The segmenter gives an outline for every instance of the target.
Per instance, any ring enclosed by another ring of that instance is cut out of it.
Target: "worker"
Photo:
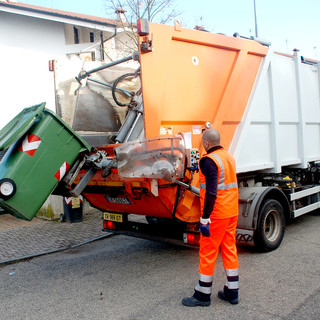
[[[222,291],[218,291],[218,297],[232,304],[237,304],[239,300],[238,295],[239,285],[238,260],[235,235],[238,217],[238,190],[235,161],[231,154],[226,151],[220,144],[220,133],[215,129],[212,128],[205,131],[202,136],[202,143],[204,148],[207,153],[201,158],[199,163],[200,171],[200,199],[202,216],[200,219],[200,246],[199,255],[200,259],[199,270],[199,281],[195,288],[193,297],[187,297],[182,300],[183,305],[191,307],[198,306],[209,306],[211,302],[212,285],[215,266],[216,261],[220,248],[227,279],[226,283]]]

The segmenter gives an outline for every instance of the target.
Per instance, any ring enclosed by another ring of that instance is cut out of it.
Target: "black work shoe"
[[[210,300],[207,301],[199,300],[193,296],[191,297],[186,297],[182,299],[182,304],[185,306],[191,307],[200,306],[210,306],[211,302]]]
[[[233,296],[225,294],[225,292],[221,290],[221,291],[218,292],[218,297],[223,300],[226,301],[227,301],[231,304],[238,304],[239,302],[239,300],[237,296],[235,298],[234,294]]]

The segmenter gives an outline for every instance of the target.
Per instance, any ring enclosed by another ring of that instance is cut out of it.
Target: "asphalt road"
[[[0,268],[0,318],[8,320],[47,319],[123,319],[128,320],[161,319],[202,319],[256,319],[320,320],[320,215],[307,215],[299,218],[287,227],[285,238],[281,246],[275,251],[265,254],[239,248],[240,274],[240,302],[236,307],[216,298],[216,292],[222,288],[225,281],[225,277],[220,256],[217,264],[213,288],[212,303],[210,307],[188,308],[181,305],[181,298],[192,295],[197,279],[198,257],[197,250],[152,241],[120,236],[108,238],[73,249],[36,258]]]

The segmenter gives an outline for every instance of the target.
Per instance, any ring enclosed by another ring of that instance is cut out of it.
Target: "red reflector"
[[[105,220],[103,222],[103,227],[104,229],[115,230],[115,223],[113,221],[109,221]]]
[[[148,21],[145,19],[138,19],[137,22],[137,33],[141,36],[145,36],[149,35],[149,28]]]
[[[54,71],[54,60],[49,60],[49,71]]]
[[[184,236],[184,243],[192,245],[199,245],[200,240],[200,236],[199,234],[189,233],[185,233]]]
[[[187,234],[187,239],[188,243],[195,243],[195,235],[193,234]]]

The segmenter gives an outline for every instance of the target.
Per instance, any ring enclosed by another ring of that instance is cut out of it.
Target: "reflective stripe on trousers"
[[[195,288],[195,290],[202,293],[206,295],[210,295],[212,291],[212,288],[213,276],[210,276],[199,274],[199,281]]]
[[[212,276],[202,275],[204,274],[199,274],[199,281],[197,285],[195,286],[195,290],[205,295],[211,295],[212,291],[213,275]],[[225,269],[227,279],[225,284],[228,289],[232,290],[239,289],[239,270],[237,269]]]
[[[239,270],[237,269],[225,269],[226,274],[227,278],[226,283],[225,285],[230,289],[239,289]]]

